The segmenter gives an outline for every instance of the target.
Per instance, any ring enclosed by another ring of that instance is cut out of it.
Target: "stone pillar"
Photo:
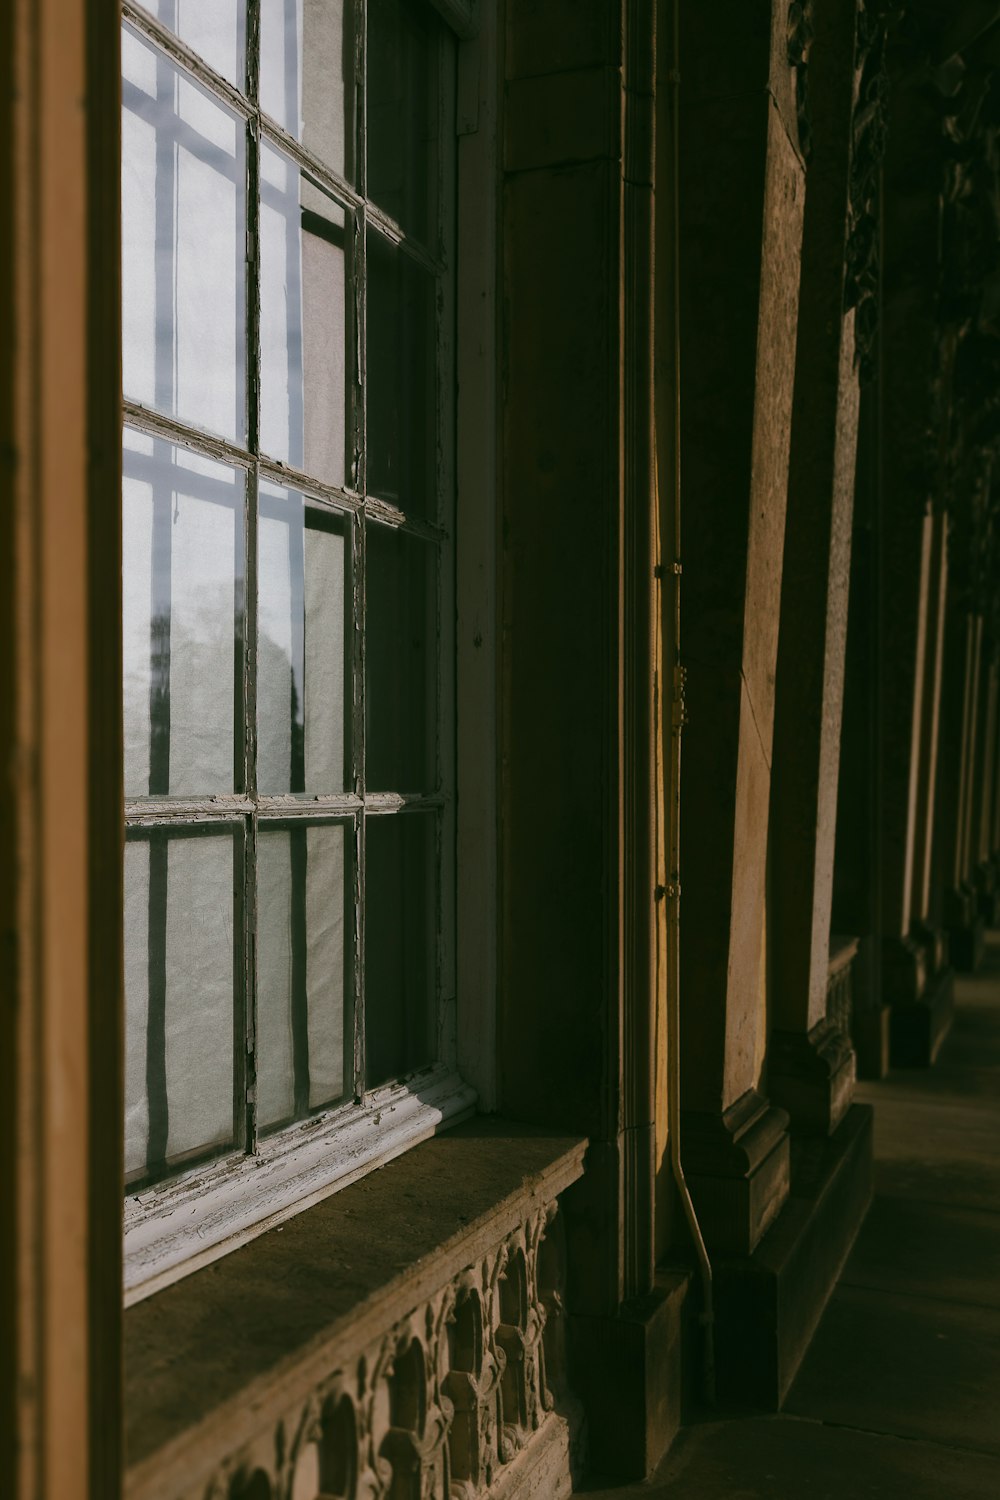
[[[939,742],[948,582],[948,522],[946,513],[939,513],[933,518],[924,681],[922,699],[922,717],[915,825],[914,865],[911,887],[911,929],[916,940],[923,943],[929,973],[935,974],[944,966],[946,959],[943,933],[932,925],[931,898]]]
[[[953,985],[942,936],[927,925],[933,840],[933,796],[939,711],[944,578],[942,571],[943,523],[926,508],[919,528],[919,561],[916,555],[916,527],[910,522],[912,548],[908,548],[904,517],[905,489],[896,495],[895,516],[904,533],[897,544],[891,526],[886,531],[885,613],[887,638],[897,649],[887,648],[884,731],[883,976],[886,997],[891,1005],[891,1056],[897,1066],[931,1063],[950,1025],[953,1005]],[[906,558],[914,568],[916,586],[902,574]]]
[[[911,918],[925,676],[928,608],[933,521],[926,508],[918,523],[900,513],[911,495],[895,496],[898,529],[886,520],[885,603],[887,650],[884,708],[884,837],[882,865],[884,934],[889,995],[892,1002],[916,1000],[923,991],[927,965],[921,949],[911,938]]]
[[[770,813],[772,868],[770,912],[772,951],[768,1087],[771,1098],[789,1111],[794,1126],[831,1133],[844,1117],[852,1098],[856,1064],[850,1039],[827,1015],[831,914],[859,402],[853,310],[844,316],[850,202],[852,127],[856,92],[854,7],[821,2],[814,7],[814,34],[809,72],[809,101],[814,122],[807,177],[787,514],[784,545]]]
[[[760,1064],[766,1036],[766,987],[762,964],[774,696],[805,175],[799,146],[793,70],[788,65],[788,5],[767,0],[731,0],[721,6],[682,5],[681,311],[683,616],[689,714],[681,781],[681,867],[684,873],[681,950],[683,1148],[686,1172],[709,1246],[714,1253],[747,1255],[783,1207],[789,1184],[788,1116],[763,1094]]]
[[[914,910],[922,905],[930,802],[937,639],[939,634],[941,569],[931,498],[940,479],[936,451],[928,444],[927,431],[935,427],[935,397],[949,387],[948,367],[955,349],[941,349],[938,318],[942,202],[934,174],[926,172],[926,161],[940,151],[940,108],[930,91],[913,84],[913,57],[902,41],[893,56],[889,132],[884,181],[884,299],[882,323],[882,538],[880,578],[882,652],[881,712],[883,996],[892,1006],[892,1053],[896,1062],[928,1062],[948,1026],[951,990],[947,972],[934,973],[942,951],[914,921]]]
[[[1000,885],[1000,730],[996,737],[995,752],[993,766],[993,796],[990,835],[990,857]]]
[[[973,776],[978,694],[978,667],[982,629],[981,618],[957,606],[950,614],[948,625],[940,792],[941,802],[939,826],[944,862],[945,887],[943,909],[951,961],[958,970],[970,971],[978,967],[982,955],[983,923],[971,882],[968,833],[970,792]]]
[[[881,532],[879,521],[880,474],[879,391],[873,382],[862,391],[847,641],[844,703],[841,739],[832,925],[837,933],[855,935],[859,940],[852,973],[852,1033],[859,1077],[884,1078],[889,1066],[889,1010],[882,997],[881,934],[881,796],[880,709],[881,637],[878,628],[879,606],[878,587]]]
[[[960,810],[960,848],[959,883],[967,889],[973,889],[972,880],[975,867],[974,816],[982,716],[983,620],[981,615],[974,615],[971,622],[972,629],[965,743],[965,761],[962,780],[962,798]]]
[[[998,694],[998,672],[995,648],[991,645],[984,653],[982,672],[981,697],[982,708],[976,772],[974,782],[972,845],[972,881],[976,894],[979,914],[988,926],[995,925],[997,917],[997,891],[991,859],[990,832],[993,792],[993,781],[997,742]]]

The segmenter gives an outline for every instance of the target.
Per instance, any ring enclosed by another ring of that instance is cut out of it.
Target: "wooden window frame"
[[[357,347],[364,349],[364,245],[369,226],[438,277],[439,483],[461,525],[437,527],[408,517],[364,493],[362,462],[355,488],[338,488],[263,457],[253,448],[224,441],[126,400],[123,419],[131,427],[234,465],[247,474],[246,557],[253,566],[256,481],[274,480],[343,515],[357,537],[367,516],[433,542],[439,550],[438,714],[439,790],[426,796],[364,794],[363,768],[352,793],[303,802],[254,795],[207,799],[149,798],[126,802],[127,826],[245,823],[249,841],[258,825],[351,818],[356,828],[354,867],[358,955],[363,951],[363,827],[366,816],[394,816],[405,807],[425,807],[438,817],[439,847],[457,855],[440,859],[438,1061],[415,1076],[372,1090],[257,1142],[250,1114],[245,1148],[128,1196],[125,1212],[125,1298],[127,1306],[272,1227],[475,1109],[493,1107],[496,958],[496,678],[494,654],[495,334],[495,16],[487,17],[485,40],[458,45],[457,96],[442,97],[442,119],[456,118],[458,145],[448,129],[442,135],[442,205],[458,197],[458,219],[451,236],[457,265],[419,245],[358,190],[347,183],[217,74],[149,13],[125,0],[122,18],[246,121],[250,184],[256,184],[261,138],[268,139],[356,217],[361,250],[353,271],[359,285]],[[461,39],[477,35],[476,6],[430,0]],[[248,259],[248,364],[256,366],[256,268]],[[364,738],[363,662],[354,663],[352,714]],[[253,369],[248,379],[249,433],[253,434],[258,381]],[[355,991],[354,1010],[361,1037],[359,1076],[363,1079],[363,995]],[[251,0],[248,34],[253,37],[261,0]],[[255,235],[255,195],[248,195],[248,232]],[[244,627],[248,642],[256,638],[253,603]],[[360,161],[365,153],[363,106],[357,131]],[[361,412],[365,410],[365,361],[361,358]],[[449,70],[442,69],[443,90],[450,94]],[[248,572],[247,598],[252,599],[255,581]],[[456,856],[464,877],[456,889]],[[358,25],[365,5],[355,0]],[[254,713],[251,691],[244,712]]]

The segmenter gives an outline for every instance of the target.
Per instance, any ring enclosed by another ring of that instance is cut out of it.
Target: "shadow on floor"
[[[997,1500],[1000,1495],[1000,933],[993,933],[981,974],[957,981],[955,1024],[934,1069],[899,1071],[882,1083],[859,1085],[858,1098],[875,1104],[875,1200],[781,1414],[698,1423],[685,1429],[656,1477],[646,1485],[590,1493],[589,1499],[704,1500],[897,1500]]]

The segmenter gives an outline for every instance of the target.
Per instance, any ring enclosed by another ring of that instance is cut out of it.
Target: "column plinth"
[[[730,1257],[750,1255],[784,1206],[789,1190],[790,1163],[787,1112],[774,1106],[756,1090],[750,1090],[723,1113],[689,1112],[684,1117],[683,1130],[685,1173],[709,1252]]]
[[[851,1105],[856,1075],[856,1060],[851,1038],[829,1019],[825,1018],[807,1033],[799,1031],[773,1031],[771,1035],[768,1078],[769,1094],[775,1102],[787,1111],[795,1128],[829,1135],[838,1127]]]

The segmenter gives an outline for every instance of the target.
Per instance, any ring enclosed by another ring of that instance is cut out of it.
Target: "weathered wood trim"
[[[88,507],[90,736],[88,750],[89,808],[89,1096],[90,1114],[88,1179],[90,1500],[114,1500],[121,1494],[123,1400],[121,1187],[124,1169],[124,1079],[123,846],[121,819],[123,784],[121,538],[122,449],[120,216],[121,212],[121,109],[120,14],[118,0],[89,0],[85,7],[87,20],[88,311],[87,378],[89,445]]]
[[[162,824],[210,821],[233,822],[253,813],[263,820],[282,821],[307,818],[313,820],[348,816],[363,810],[369,815],[389,814],[408,809],[440,810],[445,804],[445,796],[437,794],[411,794],[390,792],[361,795],[350,793],[308,796],[298,796],[294,794],[260,796],[256,800],[237,794],[198,798],[178,798],[155,797],[128,800],[124,803],[126,826],[149,826]]]
[[[167,1184],[150,1187],[126,1198],[124,1287],[126,1307],[223,1256],[387,1162],[438,1131],[472,1115],[476,1100],[475,1092],[452,1072],[440,1067],[421,1077],[368,1092],[362,1105],[354,1101],[260,1141],[255,1155],[233,1155],[206,1169],[203,1165]]]

